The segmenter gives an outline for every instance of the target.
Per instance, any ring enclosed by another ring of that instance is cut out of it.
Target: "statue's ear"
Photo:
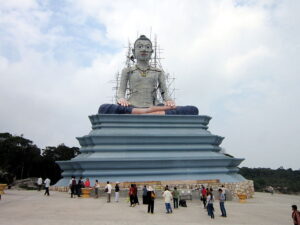
[[[135,51],[134,47],[132,50],[133,57],[136,58]]]

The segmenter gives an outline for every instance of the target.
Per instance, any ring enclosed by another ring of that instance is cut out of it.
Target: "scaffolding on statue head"
[[[175,91],[176,89],[174,88],[175,84],[175,78],[170,75],[170,73],[166,72],[165,71],[162,66],[161,61],[164,58],[161,58],[162,50],[159,46],[157,41],[157,37],[155,34],[154,39],[155,40],[151,40],[151,33],[150,35],[150,39],[153,44],[153,55],[150,61],[150,66],[161,70],[165,73],[166,83],[166,85],[170,96],[175,102]],[[133,47],[130,41],[128,41],[128,45],[127,47],[125,64],[126,68],[129,68],[135,65],[134,56],[133,58],[132,51]],[[121,73],[119,72],[116,73],[114,81],[112,81],[113,85],[114,85],[112,89],[113,89],[114,96],[112,98],[113,103],[117,103],[117,96],[119,85],[120,87]],[[157,98],[159,102],[163,102],[162,96],[158,91],[157,93]],[[125,95],[127,99],[130,95],[128,85],[125,94]]]

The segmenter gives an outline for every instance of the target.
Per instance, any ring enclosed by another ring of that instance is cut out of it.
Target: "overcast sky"
[[[135,40],[138,34],[157,35],[159,44],[163,50],[163,68],[176,78],[176,105],[197,105],[201,115],[208,115],[212,117],[209,128],[212,133],[226,137],[221,145],[228,153],[246,159],[240,166],[299,169],[300,149],[300,65],[300,0],[269,1],[265,0],[250,1],[236,0],[178,1],[174,0],[166,1],[98,1],[80,0],[68,1],[0,0],[0,132],[9,132],[32,140],[38,147],[53,146],[63,143],[69,146],[80,146],[75,138],[88,134],[91,128],[88,116],[96,113],[100,104],[110,102],[113,94],[111,80],[124,66],[127,42]]]

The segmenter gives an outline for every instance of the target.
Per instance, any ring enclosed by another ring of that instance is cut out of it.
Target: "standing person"
[[[271,185],[269,189],[271,194],[272,196],[274,193],[274,189]]]
[[[205,208],[206,208],[207,200],[207,190],[202,184],[201,196],[204,207]]]
[[[82,179],[82,177],[80,177],[77,184],[77,190],[76,190],[78,198],[79,197],[81,197],[82,191],[81,189],[84,185]]]
[[[98,198],[99,197],[99,193],[100,185],[98,181],[99,180],[95,180],[95,186],[94,184],[95,192],[95,198]]]
[[[222,192],[223,193],[225,197],[225,202],[227,200],[226,195],[226,190],[227,190],[224,186],[224,185],[221,186]]]
[[[168,186],[165,188],[165,192],[164,190],[162,197],[163,195],[165,203],[166,210],[167,212],[165,213],[171,213],[173,212],[171,206],[172,197],[172,193],[169,191]]]
[[[214,218],[214,206],[213,208],[214,197],[212,192],[211,190],[208,194],[207,199],[207,208],[208,214],[213,220]]]
[[[89,178],[86,178],[86,181],[84,183],[84,187],[86,188],[90,188],[90,183]]]
[[[150,185],[147,190],[148,190],[147,195],[148,209],[148,213],[150,213],[150,211],[153,215],[154,211],[154,203],[156,196],[156,195],[153,188]]]
[[[224,206],[225,202],[226,198],[225,200],[225,194],[224,194],[222,189],[220,187],[219,192],[220,209],[222,214],[220,215],[223,217],[227,217],[226,211],[225,209],[225,204]]]
[[[119,192],[120,190],[119,183],[117,180],[115,187],[115,202],[118,202],[119,200]]]
[[[178,192],[177,187],[174,187],[174,189],[172,193],[173,197],[174,209],[177,208],[178,208],[178,204],[179,194],[179,190]]]
[[[77,186],[75,176],[71,176],[73,177],[71,178],[69,186],[71,191],[71,198],[73,198],[73,195],[77,194],[76,193],[76,188]]]
[[[107,192],[107,202],[110,203],[111,201],[111,195],[112,187],[109,181],[107,181],[107,185],[105,187],[105,192]]]
[[[40,176],[37,181],[38,189],[38,191],[41,191],[41,189],[43,182],[43,180]]]
[[[294,224],[295,225],[300,225],[300,213],[297,209],[297,205],[292,205],[292,217]]]
[[[143,204],[146,205],[148,204],[147,199],[147,190],[146,185],[144,185],[142,192],[143,190],[143,196],[142,194],[143,198]]]
[[[49,178],[46,178],[45,181],[45,191],[44,195],[50,196],[48,195],[50,195],[49,192],[50,182],[51,182]]]
[[[130,201],[130,207],[134,207],[135,206],[134,195],[135,189],[134,188],[134,184],[131,184],[131,185],[129,189],[129,193],[128,193]]]
[[[138,189],[135,183],[134,185],[134,204],[138,204],[139,206],[138,193]]]

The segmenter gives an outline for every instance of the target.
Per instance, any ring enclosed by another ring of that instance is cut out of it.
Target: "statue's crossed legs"
[[[139,108],[132,106],[122,106],[118,104],[104,104],[100,106],[98,113],[101,114],[142,114],[169,115],[198,115],[198,108],[194,106],[167,106],[161,105],[163,106],[157,105],[159,106],[153,106],[146,108]]]

